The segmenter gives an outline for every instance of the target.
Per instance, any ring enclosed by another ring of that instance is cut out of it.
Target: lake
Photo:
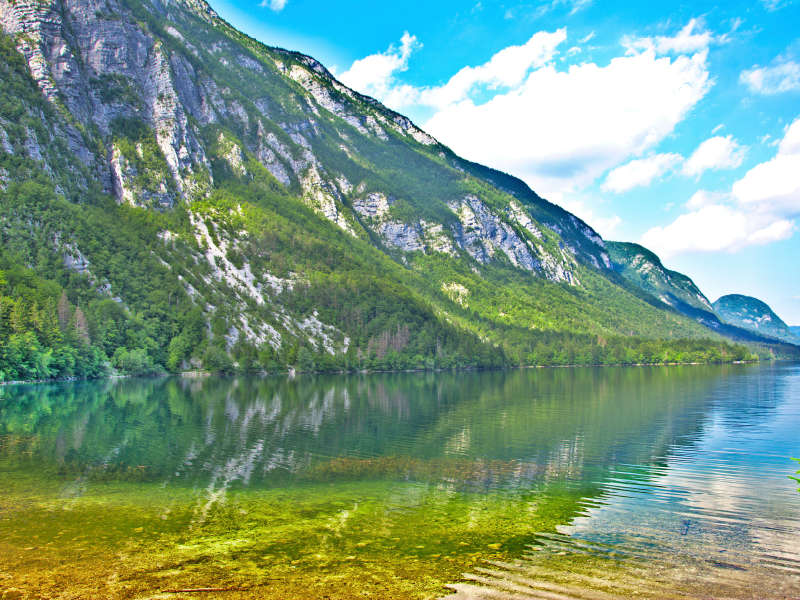
[[[0,596],[124,598],[189,597],[173,590],[216,588],[224,590],[190,597],[256,598],[528,598],[735,598],[800,596],[800,494],[790,476],[800,468],[790,457],[800,457],[800,363],[781,362],[756,365],[714,365],[299,376],[127,379],[0,387]]]

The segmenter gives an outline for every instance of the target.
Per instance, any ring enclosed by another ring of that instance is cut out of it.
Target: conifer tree
[[[41,313],[41,319],[42,335],[45,345],[55,349],[61,346],[62,340],[62,334],[57,315],[56,306],[52,298],[47,298],[45,305]]]
[[[27,328],[26,318],[24,306],[22,301],[17,301],[14,305],[11,312],[11,326],[15,334],[21,334],[25,332]]]
[[[28,312],[28,322],[30,325],[30,327],[40,334],[42,333],[42,329],[41,312],[39,309],[37,300],[34,300]]]

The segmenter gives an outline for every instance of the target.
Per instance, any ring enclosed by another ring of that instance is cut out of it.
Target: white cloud
[[[579,44],[583,44],[586,43],[595,37],[595,32],[593,31],[585,37],[579,40]]]
[[[408,60],[413,51],[422,47],[415,36],[405,32],[401,39],[401,45],[399,49],[392,45],[385,53],[374,54],[354,62],[350,69],[343,73],[338,79],[355,90],[382,100],[385,100],[390,93],[401,96],[404,94],[413,93],[411,86],[398,86],[394,74],[408,69]]]
[[[605,172],[633,156],[641,155],[665,138],[709,89],[705,51],[691,57],[657,58],[653,51],[615,58],[604,68],[592,63],[569,67],[568,72],[558,72],[551,64],[530,74],[522,85],[478,107],[468,98],[434,114],[424,128],[464,157],[519,176],[538,192],[547,194],[584,188]]]
[[[716,134],[720,130],[725,128],[725,124],[721,124],[717,126],[712,130],[712,134]]]
[[[679,216],[673,223],[665,227],[656,227],[651,229],[642,236],[640,243],[663,258],[669,258],[681,253],[695,252],[736,251],[748,245],[762,245],[791,237],[794,229],[794,222],[783,219],[774,220],[765,215],[758,218],[732,207],[720,205],[710,205],[688,214]]]
[[[592,63],[570,66],[567,72],[556,70],[554,60],[567,37],[566,28],[551,32],[539,31],[523,45],[504,48],[483,65],[463,67],[440,87],[417,87],[402,83],[398,76],[408,68],[409,57],[420,44],[409,34],[404,35],[401,45],[357,61],[340,78],[343,82],[397,110],[412,107],[434,109],[434,114],[423,127],[461,156],[520,176],[535,190],[551,198],[586,188],[610,169],[653,150],[681,122],[712,85],[706,65],[707,53],[704,49],[691,55],[659,56],[654,47],[615,58],[604,68]],[[704,37],[695,19],[672,41],[657,39],[664,48],[696,48],[702,46],[698,41],[675,42],[679,38]],[[477,105],[478,92],[496,91],[492,99]],[[613,182],[624,174],[624,170],[611,177],[609,186],[625,187]],[[587,5],[581,2],[570,4],[573,8]]]
[[[262,0],[259,5],[263,8],[268,8],[277,13],[283,10],[286,5],[288,0]]]
[[[636,187],[649,185],[653,179],[661,177],[679,163],[683,161],[683,156],[673,153],[656,154],[647,158],[633,160],[626,164],[612,170],[607,176],[601,187],[601,191],[611,191],[617,193],[625,192]]]
[[[732,192],[739,204],[756,207],[760,210],[791,217],[800,215],[800,119],[797,119],[787,130],[778,147],[778,153],[773,159],[758,165],[746,173],[744,177],[733,185]]]
[[[708,48],[714,41],[722,41],[722,38],[715,38],[709,30],[702,30],[703,24],[700,19],[693,18],[674,36],[662,36],[639,38],[623,38],[623,44],[627,46],[631,52],[638,50],[654,50],[660,54],[675,53],[685,54],[699,51]]]
[[[764,6],[766,10],[771,12],[777,10],[786,6],[788,2],[785,0],[760,0]]]
[[[403,36],[401,48],[390,47],[387,52],[370,56],[355,62],[349,71],[341,75],[340,80],[357,91],[373,96],[396,110],[413,104],[441,109],[465,99],[476,87],[484,85],[491,89],[519,87],[531,69],[540,68],[552,60],[557,46],[566,39],[566,29],[560,29],[553,33],[541,32],[534,34],[527,43],[521,46],[510,46],[497,53],[485,64],[475,67],[463,67],[443,86],[421,88],[398,84],[393,74],[407,70],[409,56],[414,49],[421,47],[416,38],[407,34]]]
[[[696,192],[684,206],[688,209],[693,210],[698,210],[707,206],[713,205],[729,199],[731,195],[729,193],[719,192],[711,192],[701,189]]]
[[[753,67],[752,69],[743,71],[740,75],[740,82],[746,84],[752,92],[763,94],[774,94],[783,92],[800,90],[800,64],[793,61],[785,61],[771,67]]]
[[[553,4],[563,4],[571,7],[570,14],[574,14],[580,10],[587,7],[592,4],[593,0],[556,0]]]
[[[731,194],[701,191],[695,194],[685,206],[694,212],[682,215],[669,225],[651,229],[642,236],[641,243],[665,258],[686,252],[736,251],[746,246],[761,245],[790,238],[795,230],[795,220],[800,214],[800,118],[786,130],[775,157],[749,170],[742,179],[733,184]],[[729,198],[732,205],[721,204]]]
[[[741,147],[729,134],[727,137],[717,136],[704,141],[684,163],[682,173],[688,176],[699,176],[705,171],[711,169],[715,170],[736,168],[740,166],[748,147]]]
[[[552,0],[551,2],[541,5],[535,12],[535,17],[540,17],[549,12],[561,6],[564,6],[570,9],[569,15],[577,13],[580,10],[587,7],[593,3],[593,0]]]

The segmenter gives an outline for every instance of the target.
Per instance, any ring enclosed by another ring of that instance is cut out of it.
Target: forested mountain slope
[[[788,327],[780,317],[765,303],[755,298],[736,294],[721,296],[713,305],[715,310],[726,322],[795,345],[800,345],[800,337],[792,328]]]
[[[635,286],[655,298],[682,314],[693,318],[710,329],[734,341],[762,345],[775,344],[776,340],[796,344],[800,339],[793,342],[792,338],[775,336],[767,331],[752,327],[735,320],[730,321],[715,312],[716,306],[711,304],[703,293],[690,278],[683,274],[665,268],[656,254],[638,244],[621,242],[605,242],[614,269]],[[780,352],[785,353],[788,349],[782,348]]]
[[[540,198],[518,179],[463,160],[400,115],[340,84],[318,61],[304,55],[262,45],[225,24],[203,0],[0,0],[0,82],[0,236],[2,377],[21,378],[103,374],[112,365],[131,373],[202,368],[218,371],[368,368],[440,368],[521,364],[583,364],[741,358],[744,351],[724,344],[704,327],[636,289],[614,272],[603,239],[580,219]]]
[[[638,244],[621,242],[607,242],[606,244],[614,269],[636,285],[682,313],[692,317],[709,326],[715,327],[721,322],[714,311],[710,302],[690,278],[680,273],[665,268],[656,254]]]

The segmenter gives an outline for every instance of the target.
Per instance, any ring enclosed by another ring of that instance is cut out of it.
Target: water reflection
[[[362,458],[396,456],[426,459],[449,457],[467,460],[519,461],[536,466],[536,479],[564,478],[580,485],[616,463],[644,463],[663,458],[667,447],[701,434],[702,416],[713,404],[713,395],[705,393],[722,374],[688,377],[662,369],[619,369],[606,371],[583,369],[502,372],[282,378],[231,378],[127,380],[43,386],[22,386],[2,389],[2,421],[6,434],[36,440],[36,461],[57,463],[61,470],[108,470],[111,464],[146,467],[148,476],[164,483],[202,485],[221,478],[247,486],[269,486],[283,482],[317,462],[337,457]]]
[[[533,595],[531,580],[567,595],[587,586],[599,594],[615,581],[620,590],[646,589],[654,565],[670,574],[658,593],[681,587],[683,571],[710,568],[700,588],[684,587],[691,594],[707,593],[713,585],[755,590],[751,569],[778,568],[791,575],[783,588],[800,590],[795,578],[800,560],[793,539],[800,530],[800,495],[792,494],[788,453],[800,454],[796,433],[800,428],[800,379],[796,365],[786,365],[598,369],[558,369],[486,372],[320,376],[117,380],[0,388],[0,468],[26,482],[5,495],[0,507],[12,524],[32,499],[51,510],[56,506],[80,507],[87,497],[107,499],[111,482],[125,482],[124,494],[146,492],[160,518],[193,543],[181,551],[199,557],[283,556],[290,563],[303,560],[311,548],[327,561],[344,561],[367,549],[392,569],[412,555],[421,560],[416,577],[452,578],[480,559],[495,561],[489,571],[472,573],[478,584],[456,586],[464,597],[481,597],[498,589]],[[220,550],[219,539],[238,535],[241,519],[251,519],[248,542],[238,541],[237,551]],[[606,561],[624,556],[627,571],[614,580],[617,569]],[[181,493],[192,499],[186,513],[179,510]],[[296,541],[274,550],[282,534]],[[173,568],[170,576],[186,576],[187,569]],[[568,571],[575,581],[562,581]]]

